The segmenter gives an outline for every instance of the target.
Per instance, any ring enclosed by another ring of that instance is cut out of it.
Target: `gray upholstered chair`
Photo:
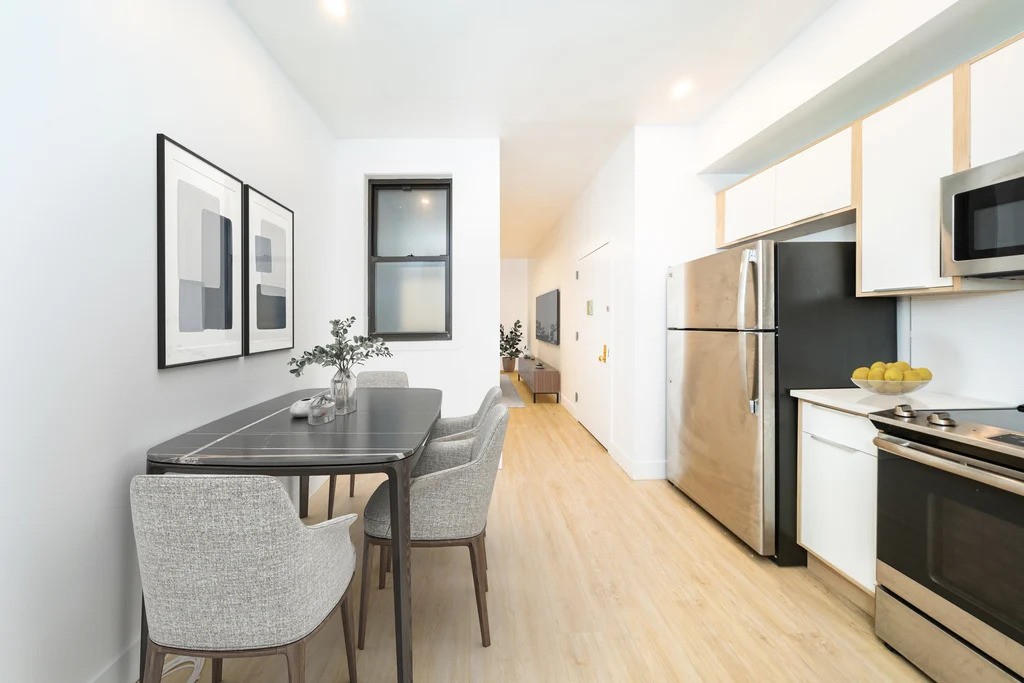
[[[501,403],[502,393],[500,387],[496,386],[488,390],[475,414],[448,418],[439,418],[431,432],[431,441],[442,439],[457,439],[470,436],[469,432],[479,427],[490,408]]]
[[[508,408],[500,404],[491,407],[471,437],[427,446],[438,449],[431,461],[432,465],[413,478],[410,489],[411,529],[411,547],[467,546],[470,554],[483,647],[491,645],[485,593],[487,589],[485,536],[488,511],[508,423]],[[364,512],[364,535],[359,623],[359,648],[364,648],[367,616],[371,546],[381,546],[381,576],[384,577],[391,532],[389,495],[386,481],[371,495]]]
[[[409,382],[407,374],[401,371],[362,371],[356,377],[356,388],[409,388]],[[333,511],[337,479],[337,475],[331,475],[329,483],[328,519],[333,518]],[[349,497],[354,497],[355,480],[356,474],[350,474],[349,487]]]
[[[405,388],[409,387],[409,382],[407,374],[401,371],[361,371],[356,378],[356,385],[360,388]]]
[[[342,614],[350,681],[357,681],[349,593],[355,565],[355,550],[348,530],[357,516],[353,514],[308,527],[302,523],[281,483],[272,477],[249,475],[138,475],[131,481],[130,492],[132,514],[149,631],[143,683],[158,683],[166,654],[213,658],[213,682],[221,683],[223,658],[285,654],[291,683],[304,683],[305,643],[336,610]]]
[[[476,414],[449,418],[441,418],[436,422],[427,445],[421,454],[412,473],[413,478],[428,472],[455,466],[468,461],[469,457],[467,449],[456,447],[452,448],[443,445],[447,443],[471,438],[482,423],[487,413],[493,406],[501,404],[501,388],[493,387],[486,393]]]

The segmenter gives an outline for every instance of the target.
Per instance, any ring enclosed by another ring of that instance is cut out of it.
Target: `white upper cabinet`
[[[852,146],[852,133],[849,127],[776,165],[776,199],[774,219],[776,227],[784,226],[851,206]]]
[[[772,167],[725,191],[725,207],[723,241],[727,243],[743,239],[770,230],[776,226],[775,218],[776,168]]]
[[[1024,128],[1021,124],[1024,119],[1024,91],[1021,87],[1021,79],[1024,72],[1024,40],[1019,40],[971,65],[971,165],[976,166],[1024,152]]]
[[[861,279],[863,292],[951,287],[952,279],[940,277],[940,178],[954,171],[953,133],[953,79],[950,74],[865,119],[862,124],[863,162],[861,217]]]

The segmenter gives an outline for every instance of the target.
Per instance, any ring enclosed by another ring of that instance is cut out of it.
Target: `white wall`
[[[698,134],[694,128],[674,126],[638,126],[626,137],[564,217],[531,256],[529,274],[531,297],[557,287],[562,290],[563,341],[560,348],[541,343],[534,345],[540,357],[561,370],[565,407],[575,413],[573,394],[578,383],[578,364],[572,340],[584,302],[574,280],[578,259],[604,240],[612,251],[612,337],[609,347],[612,408],[609,453],[633,479],[664,478],[665,458],[665,271],[670,265],[714,252],[714,195],[698,178]]]
[[[1024,403],[1024,356],[1021,352],[1021,340],[1024,336],[1024,291],[1009,292],[976,293],[954,296],[911,298],[906,308],[909,314],[909,363],[929,367],[935,376],[928,390],[1004,402],[1008,407]]]
[[[0,178],[4,217],[3,320],[5,470],[0,498],[3,552],[0,603],[4,681],[39,682],[135,681],[140,595],[128,502],[129,477],[143,471],[146,448],[216,417],[317,380],[293,380],[285,366],[289,351],[161,371],[156,370],[156,133],[165,132],[296,211],[296,345],[307,346],[326,318],[314,292],[334,286],[323,274],[338,273],[333,256],[321,247],[335,225],[333,204],[334,140],[254,37],[225,3],[206,0],[112,0],[84,3],[67,1],[2,4],[0,24],[9,28],[0,44],[5,100],[0,115],[5,142]]]
[[[628,452],[627,471],[635,478],[665,478],[666,311],[665,274],[669,266],[714,253],[715,196],[698,178],[700,136],[694,127],[668,126],[640,126],[635,129],[636,142],[635,189],[636,203],[633,323],[635,365],[633,369],[632,396],[626,396],[622,407],[630,406],[634,437]]]
[[[332,232],[320,247],[331,257],[333,271],[343,274],[343,282],[324,293],[333,316],[356,315],[365,331],[367,300],[366,287],[367,183],[369,178],[451,177],[452,181],[453,337],[451,341],[389,343],[395,358],[375,360],[365,366],[369,369],[402,369],[409,374],[411,385],[437,387],[444,391],[444,415],[474,413],[487,389],[497,384],[498,358],[500,235],[499,200],[499,143],[497,139],[453,140],[418,140],[384,139],[376,140],[339,140],[336,144],[337,174],[332,190],[338,203],[339,229]],[[358,233],[359,239],[352,239],[352,230]]]
[[[521,320],[524,330],[524,346],[528,340],[526,331],[529,321],[528,274],[528,259],[502,259],[500,263],[500,322],[509,330],[516,320]]]

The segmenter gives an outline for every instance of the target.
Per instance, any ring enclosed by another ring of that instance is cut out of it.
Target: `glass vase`
[[[351,372],[339,369],[333,377],[331,381],[331,394],[334,400],[337,415],[345,415],[353,412],[357,409],[355,394],[356,383],[355,378]]]
[[[327,393],[322,393],[310,400],[308,406],[307,420],[310,425],[322,425],[333,421],[336,417],[336,410],[333,397]]]

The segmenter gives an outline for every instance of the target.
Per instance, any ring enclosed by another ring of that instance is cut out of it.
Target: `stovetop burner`
[[[912,409],[908,406],[902,405],[890,410],[871,413],[869,417],[874,425],[883,432],[912,441],[918,441],[938,447],[984,458],[1017,469],[1024,468],[1024,407],[962,410],[932,410]]]

